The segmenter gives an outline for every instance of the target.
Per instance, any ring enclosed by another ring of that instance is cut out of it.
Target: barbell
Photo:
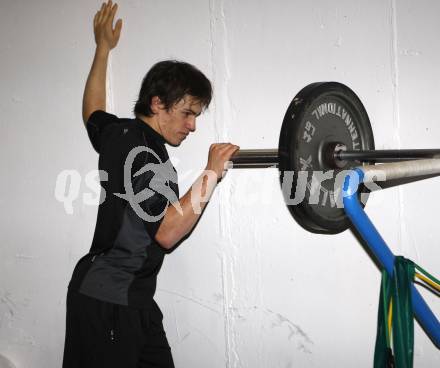
[[[284,198],[287,206],[294,219],[305,229],[313,233],[334,234],[342,232],[350,226],[350,222],[345,213],[344,209],[337,205],[341,189],[337,180],[339,174],[366,163],[370,164],[440,157],[440,149],[380,150],[375,150],[373,132],[368,115],[360,99],[350,88],[343,84],[335,82],[318,82],[306,86],[294,97],[285,114],[280,133],[278,149],[253,149],[239,150],[231,159],[233,168],[263,168],[274,167],[279,169]],[[291,203],[302,183],[304,187],[304,197],[297,203]],[[368,188],[361,186],[357,192],[360,197],[363,193],[362,201],[365,206],[368,196]],[[283,186],[285,182],[289,183],[288,190]]]

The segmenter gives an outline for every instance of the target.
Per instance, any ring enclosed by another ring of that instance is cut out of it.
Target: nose
[[[186,126],[186,127],[189,131],[194,132],[196,129],[196,117],[194,116],[190,116],[187,121]]]

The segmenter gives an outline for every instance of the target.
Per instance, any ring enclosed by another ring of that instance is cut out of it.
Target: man
[[[200,71],[190,64],[174,61],[164,61],[153,66],[144,78],[134,111],[136,119],[122,119],[106,112],[105,85],[108,54],[118,43],[123,21],[118,20],[113,29],[113,21],[118,7],[109,0],[94,16],[94,31],[97,48],[83,96],[83,119],[93,147],[99,154],[99,165],[102,194],[92,246],[89,253],[80,259],[74,270],[67,295],[66,332],[63,368],[114,367],[123,368],[148,367],[175,367],[162,323],[162,313],[153,299],[156,287],[156,279],[166,253],[172,250],[195,226],[215,187],[226,171],[225,166],[238,147],[231,144],[214,144],[210,147],[206,169],[187,193],[179,199],[176,173],[169,159],[165,143],[178,147],[189,133],[196,130],[196,118],[210,104],[212,92],[210,82]]]

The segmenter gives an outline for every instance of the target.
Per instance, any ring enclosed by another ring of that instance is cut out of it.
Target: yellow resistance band
[[[416,272],[414,276],[422,280],[438,291],[440,292],[440,285],[439,285],[433,281],[423,275],[420,274]]]

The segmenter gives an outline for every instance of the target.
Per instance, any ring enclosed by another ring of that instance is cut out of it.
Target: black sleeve
[[[132,173],[132,185],[135,198],[133,208],[138,216],[142,218],[145,227],[150,237],[154,239],[158,229],[163,220],[166,210],[173,203],[178,206],[179,195],[177,181],[177,174],[173,166],[169,160],[163,163],[153,151],[146,147],[147,151],[144,151],[138,155],[140,161],[134,163]],[[138,172],[141,172],[138,176],[133,176]]]
[[[103,133],[105,129],[113,124],[117,124],[119,121],[118,117],[114,115],[101,110],[95,110],[90,116],[86,124],[88,135],[93,147],[97,153],[100,153],[101,142]]]

